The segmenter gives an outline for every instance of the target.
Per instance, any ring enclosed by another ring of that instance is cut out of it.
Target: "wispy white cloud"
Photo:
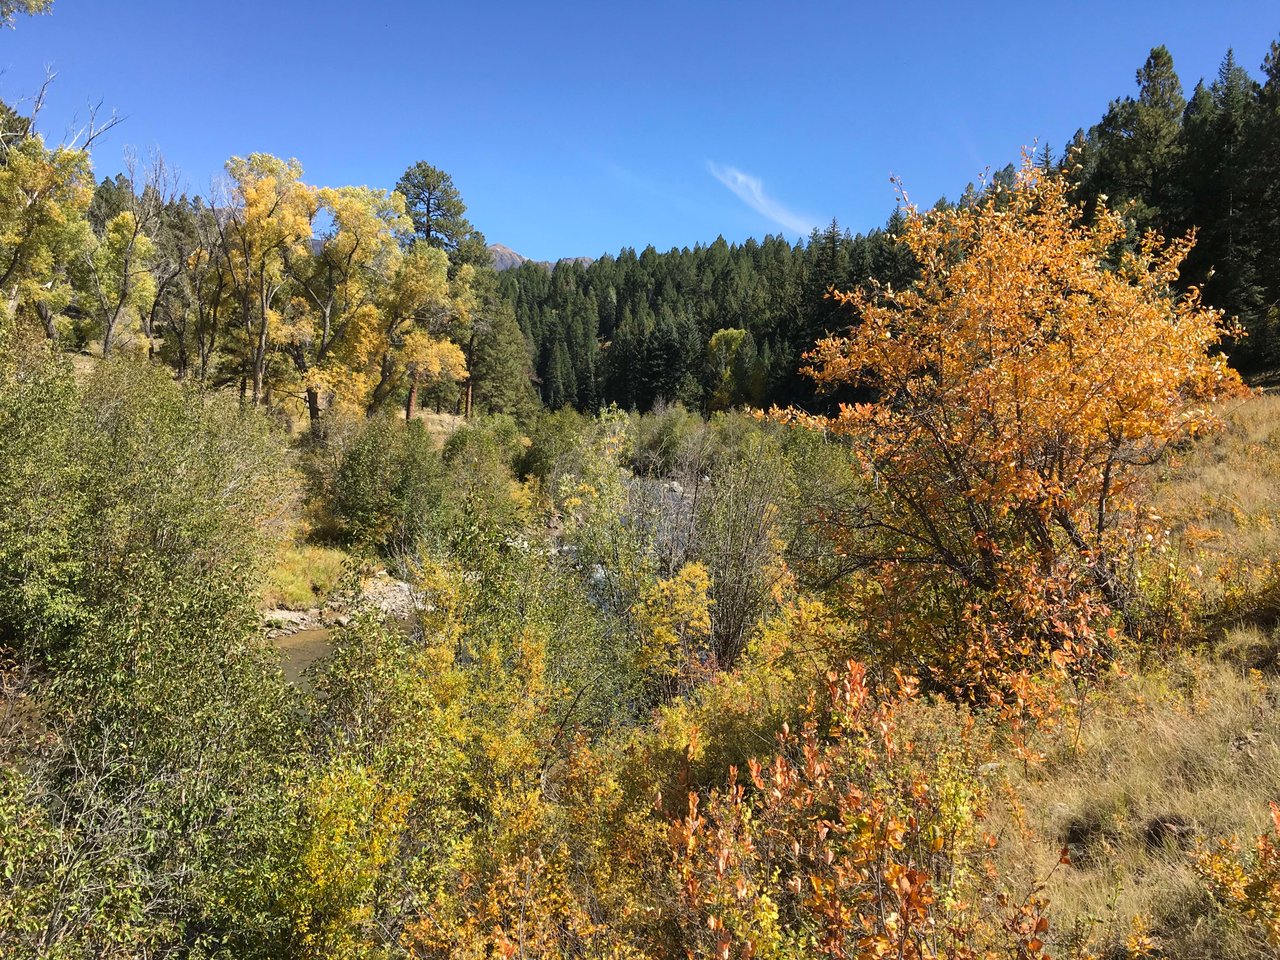
[[[761,180],[731,166],[724,166],[708,161],[708,170],[712,175],[750,207],[763,216],[791,232],[807,235],[816,225],[813,220],[788,208],[765,194]]]

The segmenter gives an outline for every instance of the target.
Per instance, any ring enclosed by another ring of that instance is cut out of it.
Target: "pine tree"
[[[1280,333],[1280,278],[1280,43],[1273,41],[1263,65],[1264,80],[1259,92],[1246,152],[1251,161],[1247,186],[1248,208],[1250,212],[1250,231],[1255,246],[1257,270],[1256,278],[1261,298],[1259,323],[1271,343],[1267,358],[1272,364],[1280,359],[1280,352],[1274,342]]]
[[[1164,46],[1155,47],[1136,74],[1139,96],[1113,101],[1100,123],[1090,130],[1088,139],[1090,157],[1076,157],[1086,164],[1083,181],[1087,197],[1092,201],[1104,195],[1114,207],[1128,203],[1127,213],[1140,231],[1150,227],[1165,229],[1175,220],[1179,206],[1175,173],[1179,165],[1181,119],[1187,104],[1170,53]]]
[[[1255,277],[1257,252],[1246,223],[1250,178],[1248,145],[1258,94],[1257,85],[1228,52],[1211,87],[1198,85],[1186,112],[1183,131],[1184,159],[1181,180],[1187,199],[1186,212],[1187,222],[1198,229],[1197,244],[1187,259],[1183,275],[1185,282],[1201,284],[1207,301],[1234,316],[1251,332],[1260,333],[1262,294]],[[1267,349],[1256,337],[1236,353],[1245,364],[1257,364]]]
[[[411,219],[413,228],[412,237],[449,253],[452,268],[468,264],[476,267],[486,267],[491,264],[484,235],[475,229],[465,215],[467,208],[449,174],[423,161],[408,167],[394,189],[405,198],[406,211]]]
[[[537,396],[531,384],[532,369],[527,342],[516,321],[514,307],[506,300],[495,298],[495,302],[486,306],[484,322],[476,324],[469,366],[475,409],[489,413],[506,413],[522,419],[531,415],[537,406]]]

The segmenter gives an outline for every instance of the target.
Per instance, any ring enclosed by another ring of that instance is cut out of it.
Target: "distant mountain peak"
[[[488,245],[487,249],[490,253],[493,267],[498,272],[516,268],[526,263],[532,263],[550,270],[556,265],[549,261],[538,261],[532,260],[503,244],[494,243]],[[595,261],[593,257],[566,257],[561,259],[556,263],[579,263],[586,267]]]
[[[487,248],[491,256],[493,268],[497,271],[503,271],[515,268],[528,261],[528,259],[505,245],[493,243],[489,244]]]

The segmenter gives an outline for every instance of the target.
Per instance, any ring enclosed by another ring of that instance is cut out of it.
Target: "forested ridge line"
[[[848,326],[856,319],[826,296],[831,289],[848,290],[874,283],[900,288],[914,277],[914,265],[892,241],[902,230],[900,209],[879,229],[855,235],[835,222],[795,243],[777,235],[730,245],[721,237],[710,244],[666,251],[625,249],[589,263],[525,264],[500,274],[502,288],[530,342],[543,402],[591,411],[606,403],[645,410],[662,400],[702,410],[793,404],[830,411],[843,396],[823,393],[799,373],[805,353],[821,338]],[[1195,230],[1197,242],[1177,282],[1181,288],[1202,287],[1206,301],[1238,319],[1245,336],[1226,346],[1235,364],[1250,374],[1265,374],[1280,365],[1280,51],[1274,43],[1256,78],[1228,52],[1215,78],[1197,82],[1188,99],[1167,48],[1156,47],[1136,74],[1137,91],[1114,100],[1098,122],[1078,132],[1060,152],[1044,144],[1037,152],[1037,164],[1065,173],[1075,184],[1073,196],[1089,211],[1103,198],[1130,218],[1129,246],[1152,228],[1171,238]],[[994,172],[981,187],[969,184],[956,204],[971,204],[983,190],[1008,186],[1016,172],[1013,164]]]
[[[26,268],[39,264],[42,278],[24,301],[28,318],[64,348],[107,355],[122,345],[165,361],[180,377],[239,391],[254,401],[290,404],[314,424],[334,405],[528,414],[538,404],[590,412],[611,404],[642,411],[676,402],[704,413],[741,406],[795,405],[828,412],[855,394],[818,388],[802,371],[815,343],[859,319],[828,296],[832,290],[908,286],[918,268],[899,240],[907,207],[896,208],[883,227],[856,236],[835,222],[795,243],[777,235],[659,252],[652,248],[548,265],[530,262],[495,274],[488,250],[449,174],[423,161],[410,165],[393,190],[311,185],[298,162],[259,154],[229,160],[227,184],[206,197],[186,195],[161,158],[130,162],[128,170],[94,183],[90,152],[73,144],[49,148],[35,133],[37,120],[5,106],[0,122],[10,204],[25,205],[33,236],[12,249],[4,277],[13,303]],[[1057,153],[1046,144],[1035,152],[1037,166],[1066,175],[1087,218],[1101,201],[1125,214],[1130,231],[1115,253],[1134,248],[1148,229],[1176,238],[1194,232],[1197,240],[1175,284],[1182,291],[1196,288],[1239,327],[1223,347],[1241,371],[1265,378],[1280,362],[1280,45],[1273,43],[1257,80],[1228,53],[1216,77],[1185,95],[1168,50],[1156,47],[1136,75],[1137,92],[1112,101],[1103,117]],[[972,205],[985,194],[1008,189],[1017,171],[1010,165],[932,209]]]

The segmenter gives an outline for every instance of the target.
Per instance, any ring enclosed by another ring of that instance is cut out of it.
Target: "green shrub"
[[[517,533],[528,503],[526,491],[516,480],[513,467],[524,451],[526,442],[511,417],[497,416],[467,425],[454,433],[446,443],[443,451],[450,508],[440,529],[444,540],[455,547],[467,547],[479,538],[502,539]]]
[[[692,462],[700,461],[708,438],[707,424],[699,415],[677,403],[669,406],[659,405],[651,412],[634,418],[634,446],[632,454],[633,468],[640,474],[663,476],[671,475]]]
[[[177,385],[162,369],[127,359],[101,363],[83,388],[77,386],[68,365],[39,348],[17,355],[8,370],[0,370],[0,636],[52,655],[74,640],[101,604],[117,601],[152,576],[161,581],[217,583],[228,604],[252,610],[251,593],[293,510],[297,492],[282,439],[261,415],[243,411],[231,400]]]
[[[520,476],[534,478],[544,483],[552,474],[560,463],[581,445],[584,435],[591,430],[592,420],[569,407],[563,407],[555,411],[544,411],[533,423],[528,432],[530,442],[514,466]]]
[[[443,492],[443,465],[426,430],[417,421],[404,424],[388,416],[368,420],[357,430],[341,454],[329,493],[331,513],[344,540],[354,546],[377,550],[386,555],[409,551],[426,535],[440,506]]]
[[[103,362],[80,388],[66,365],[38,349],[0,358],[0,645],[6,670],[0,696],[0,955],[22,957],[168,955],[189,938],[216,939],[224,921],[228,876],[256,862],[251,850],[280,827],[262,804],[293,746],[290,695],[256,619],[255,592],[295,498],[283,438],[258,414],[226,399],[179,386],[160,368],[130,361]]]

